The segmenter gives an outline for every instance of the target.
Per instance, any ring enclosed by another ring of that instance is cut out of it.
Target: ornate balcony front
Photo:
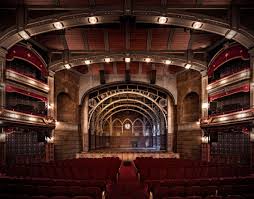
[[[254,119],[254,108],[251,108],[251,109],[239,111],[227,114],[212,116],[211,116],[207,118],[202,118],[200,124],[201,127],[218,126],[228,124],[235,124],[241,122],[246,122]]]
[[[32,87],[36,89],[38,89],[44,92],[48,93],[49,89],[49,86],[46,84],[42,82],[27,76],[23,74],[22,74],[10,69],[7,69],[6,72],[6,77],[9,81],[10,80]]]
[[[241,71],[236,73],[223,78],[212,83],[207,86],[208,93],[211,93],[217,90],[221,89],[221,88],[226,86],[232,84],[249,79],[250,79],[250,71],[249,69],[245,69]]]
[[[45,117],[41,116],[28,114],[9,110],[2,108],[0,111],[0,125],[8,124],[9,123],[22,124],[36,126],[44,126],[50,128],[55,128],[55,122],[54,118],[53,118],[46,116]]]

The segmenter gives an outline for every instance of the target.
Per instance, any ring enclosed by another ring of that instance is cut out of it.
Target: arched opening
[[[157,86],[152,87],[149,85],[132,82],[134,83],[123,83],[111,84],[99,87],[88,92],[83,99],[82,113],[85,115],[86,110],[89,130],[84,131],[86,126],[82,125],[83,129],[83,136],[87,135],[89,138],[89,143],[83,143],[83,146],[88,144],[89,150],[102,150],[102,148],[110,150],[150,150],[159,151],[167,149],[167,133],[173,129],[167,126],[173,127],[173,121],[167,119],[167,114],[168,110],[171,110],[171,103],[169,103],[170,108],[169,109],[167,104],[163,104],[159,103],[169,99],[173,102],[169,93],[156,87]],[[85,124],[85,120],[81,120],[81,124]],[[84,109],[86,103],[88,108]]]
[[[183,112],[182,118],[182,122],[194,122],[199,120],[200,116],[200,103],[199,96],[198,94],[194,92],[189,92],[185,97],[183,101],[182,108],[183,109],[182,114]]]

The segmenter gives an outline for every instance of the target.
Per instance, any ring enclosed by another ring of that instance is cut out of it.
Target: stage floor
[[[144,157],[163,158],[179,158],[179,155],[180,154],[167,151],[161,151],[152,150],[148,151],[145,147],[146,151],[138,150],[133,150],[133,148],[130,150],[124,149],[123,151],[122,148],[120,152],[120,150],[116,151],[111,149],[112,150],[106,149],[108,150],[103,149],[97,150],[93,150],[91,151],[78,153],[76,156],[78,158],[94,158],[113,157],[118,157],[122,160],[134,160],[138,157]]]
[[[136,152],[134,153],[139,153],[139,152],[143,153],[160,152],[166,152],[166,150],[163,150],[155,148],[109,148],[111,149],[107,148],[103,148],[101,149],[96,149],[88,151],[90,152],[94,153],[92,152],[101,153],[108,152],[112,153],[110,152],[116,153],[121,152],[119,153],[124,152],[129,153],[129,152],[131,153]]]

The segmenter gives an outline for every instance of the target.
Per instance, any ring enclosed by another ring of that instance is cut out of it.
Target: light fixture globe
[[[161,24],[165,24],[167,22],[168,18],[166,17],[159,17],[158,19],[158,23]]]
[[[88,20],[89,23],[92,24],[96,24],[98,22],[98,18],[96,17],[89,17]]]

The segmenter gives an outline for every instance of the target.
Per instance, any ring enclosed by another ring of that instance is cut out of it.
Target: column
[[[209,106],[208,99],[208,90],[207,92],[208,80],[207,71],[203,71],[205,72],[201,72],[202,77],[201,78],[201,91],[202,89],[201,98],[201,107],[202,111],[201,114],[201,118],[207,118],[208,116],[208,110]]]
[[[0,111],[5,105],[6,98],[5,95],[5,73],[6,61],[6,57],[7,51],[1,48],[0,49]]]
[[[81,116],[81,131],[83,139],[83,143],[82,144],[84,153],[85,151],[86,153],[89,149],[89,125],[88,121],[89,117],[89,111],[88,100],[89,100],[88,96],[86,96],[83,103],[82,107]]]
[[[250,81],[250,108],[253,108],[254,106],[254,49],[250,49],[252,50],[249,50],[250,58],[250,72],[251,76]],[[254,165],[254,128],[251,128],[250,137],[250,163],[252,169]],[[254,124],[254,120],[252,123]]]
[[[168,111],[167,109],[168,119],[168,123],[167,130],[168,128],[167,135],[167,151],[172,152],[173,150],[173,141],[174,125],[174,115],[173,104],[172,100],[169,95],[167,98],[167,107]]]
[[[56,119],[56,115],[55,112],[56,108],[55,104],[56,105],[54,101],[55,100],[54,95],[54,74],[56,74],[52,71],[49,71],[48,82],[49,89],[48,96],[48,116]]]
[[[6,57],[7,51],[1,48],[0,49],[0,114],[1,114],[3,107],[4,109],[6,99],[5,92],[5,75]],[[6,150],[5,149],[5,136],[6,136],[4,131],[2,127],[0,127],[0,165],[4,165],[5,163]]]

